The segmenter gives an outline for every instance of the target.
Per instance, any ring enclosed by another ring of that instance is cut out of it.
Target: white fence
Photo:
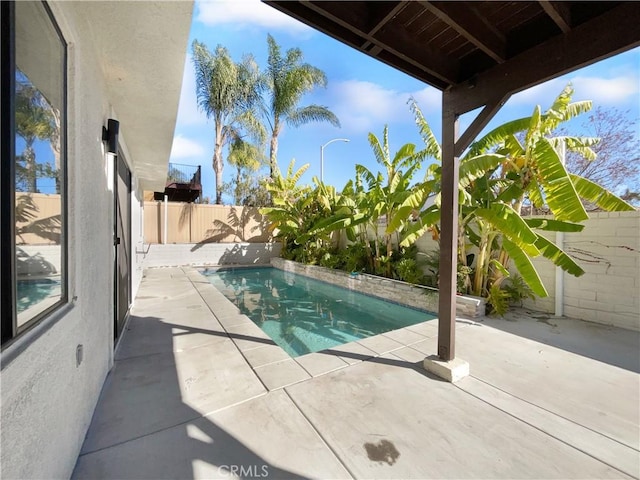
[[[147,249],[143,263],[143,268],[155,267],[192,265],[193,266],[220,265],[246,265],[269,264],[271,258],[280,256],[281,247],[280,243],[208,243],[204,244],[176,244],[162,245],[154,244],[145,246]]]
[[[593,213],[585,224],[584,231],[577,233],[565,233],[564,250],[574,258],[586,272],[582,277],[576,277],[563,273],[564,292],[562,306],[565,316],[636,330],[640,330],[640,212]],[[543,312],[554,313],[556,280],[555,267],[547,260],[536,258],[534,264],[551,296],[524,304],[528,307]],[[550,239],[555,241],[555,235],[550,235]]]

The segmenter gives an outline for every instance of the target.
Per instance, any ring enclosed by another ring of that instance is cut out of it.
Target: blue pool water
[[[49,297],[54,296],[58,296],[62,293],[59,279],[31,279],[29,280],[18,280],[16,292],[17,296],[17,311],[19,313]]]
[[[202,272],[208,280],[280,346],[293,357],[334,347],[346,343],[436,318],[431,314],[392,303],[274,268],[239,268],[235,269]]]

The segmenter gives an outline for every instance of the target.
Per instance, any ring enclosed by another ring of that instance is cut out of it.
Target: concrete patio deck
[[[436,352],[436,322],[428,322],[293,360],[192,268],[147,269],[126,332],[117,348],[115,365],[107,378],[73,476],[78,479],[287,478],[481,478],[640,478],[640,337],[639,333],[568,319],[533,318],[518,310],[504,319],[484,318],[480,322],[458,321],[456,353],[470,363],[471,375],[454,385],[430,376],[420,367],[424,357]]]

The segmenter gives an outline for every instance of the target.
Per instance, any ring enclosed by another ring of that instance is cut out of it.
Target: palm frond
[[[420,213],[416,222],[407,228],[399,245],[403,247],[408,247],[415,243],[425,232],[440,220],[440,209],[434,205]]]
[[[303,107],[289,113],[286,118],[287,123],[294,127],[298,127],[308,123],[326,121],[337,127],[340,127],[340,123],[336,115],[327,108],[323,106],[315,105],[308,105],[310,106]]]
[[[506,157],[500,154],[481,154],[481,155],[470,157],[466,157],[460,162],[459,173],[459,178],[460,186],[463,188],[467,187],[471,182],[480,177],[485,175],[488,172],[495,169],[505,161]]]

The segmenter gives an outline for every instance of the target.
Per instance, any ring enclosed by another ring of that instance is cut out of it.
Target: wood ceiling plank
[[[640,31],[636,26],[640,24],[640,6],[634,2],[628,2],[619,5],[605,13],[576,27],[566,34],[556,36],[474,77],[451,88],[452,95],[456,97],[455,107],[458,114],[463,114],[486,104],[487,100],[500,95],[509,95],[640,45]]]
[[[384,25],[373,36],[363,31],[348,20],[327,9],[334,2],[313,2],[304,0],[299,3],[322,17],[341,27],[378,46],[397,57],[445,83],[451,83],[456,81],[458,73],[457,60],[444,55],[427,45],[419,43],[402,29],[389,22]]]
[[[560,29],[565,34],[571,30],[571,20],[570,9],[568,5],[558,2],[554,2],[547,0],[538,0],[541,6],[545,12],[554,22]]]
[[[468,40],[498,63],[504,62],[506,58],[506,47],[504,38],[496,34],[496,32],[486,27],[485,23],[482,19],[478,17],[477,10],[473,10],[468,8],[459,2],[425,1],[421,0],[419,3],[425,8],[449,25]]]

